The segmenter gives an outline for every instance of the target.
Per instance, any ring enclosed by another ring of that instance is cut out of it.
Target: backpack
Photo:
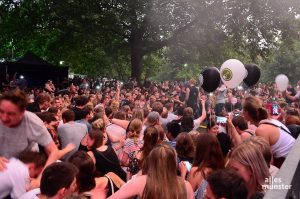
[[[139,160],[136,156],[139,151],[135,151],[129,154],[129,163],[128,168],[127,170],[133,175],[137,174],[140,169]]]

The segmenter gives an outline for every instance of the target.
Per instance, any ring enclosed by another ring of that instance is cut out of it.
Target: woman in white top
[[[272,152],[274,159],[274,165],[280,168],[280,167],[287,156],[290,150],[294,144],[295,140],[289,133],[289,131],[286,126],[277,120],[271,119],[268,114],[267,110],[262,106],[262,102],[256,97],[250,96],[245,99],[243,106],[243,112],[245,119],[257,126],[257,128],[255,132],[256,136],[261,136],[270,144]]]

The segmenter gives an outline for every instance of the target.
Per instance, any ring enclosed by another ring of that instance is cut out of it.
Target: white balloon
[[[287,89],[289,82],[289,80],[287,76],[283,74],[280,74],[276,76],[275,80],[277,87],[277,89],[281,92],[285,91]]]
[[[228,88],[236,88],[244,79],[247,75],[247,71],[243,63],[238,60],[234,59],[229,59],[223,63],[220,69],[220,75],[223,82]]]

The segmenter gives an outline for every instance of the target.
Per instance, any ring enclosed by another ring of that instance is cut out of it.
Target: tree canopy
[[[119,78],[130,76],[139,79],[143,73],[149,76],[165,77],[182,79],[197,75],[204,66],[218,66],[227,59],[236,58],[246,63],[251,62],[275,67],[275,60],[281,59],[278,53],[281,48],[289,49],[299,37],[299,3],[294,0],[225,0],[221,1],[213,0],[119,0],[41,0],[37,1],[25,0],[12,1],[8,0],[1,0],[0,5],[0,56],[6,59],[23,55],[26,51],[31,51],[56,64],[61,60],[76,72],[93,75],[115,76]]]

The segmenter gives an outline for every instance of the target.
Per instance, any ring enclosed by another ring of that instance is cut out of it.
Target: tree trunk
[[[130,39],[131,63],[131,77],[134,78],[139,82],[140,82],[141,75],[143,67],[142,62],[143,55],[142,50],[142,41],[140,37],[138,35],[136,31],[133,31],[133,32]]]
[[[131,76],[132,78],[136,78],[137,81],[140,81],[140,78],[142,70],[142,56],[140,52],[138,51],[140,50],[131,50]]]

